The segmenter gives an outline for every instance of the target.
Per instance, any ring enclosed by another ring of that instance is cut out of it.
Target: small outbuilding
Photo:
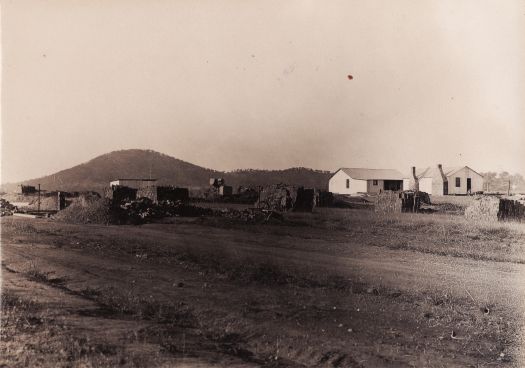
[[[127,179],[117,179],[113,181],[110,182],[110,187],[121,186],[127,187],[129,188],[138,189],[146,187],[152,187],[156,186],[157,179],[153,179],[133,178],[129,178]]]
[[[332,176],[329,180],[329,191],[338,194],[378,193],[385,191],[400,191],[408,188],[409,179],[404,177],[400,172],[394,169],[377,169],[355,168],[339,168]]]
[[[420,191],[426,192],[432,195],[464,195],[483,191],[483,176],[467,166],[444,167],[440,164],[435,167],[429,167],[421,169],[416,169],[416,175]],[[411,178],[410,188],[415,188],[415,179]]]
[[[37,190],[35,186],[27,185],[19,185],[17,188],[17,194],[21,194],[26,195],[33,194],[37,193]]]
[[[218,188],[218,194],[225,197],[232,196],[233,194],[233,190],[232,186],[222,185]]]

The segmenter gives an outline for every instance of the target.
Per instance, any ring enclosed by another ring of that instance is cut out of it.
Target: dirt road
[[[2,237],[3,289],[24,300],[34,300],[44,321],[34,326],[32,337],[18,334],[8,336],[4,359],[21,365],[39,352],[27,348],[48,341],[51,345],[48,355],[59,365],[63,361],[52,354],[54,346],[59,350],[60,336],[67,336],[79,346],[78,351],[64,351],[64,359],[74,356],[77,362],[98,357],[101,365],[148,366],[310,366],[390,367],[481,366],[485,364],[520,365],[519,355],[511,345],[519,339],[518,318],[522,319],[525,296],[525,264],[481,261],[360,245],[343,233],[288,236],[274,234],[254,235],[250,232],[184,223],[135,227],[60,225],[32,221],[36,233],[7,228]],[[333,285],[272,284],[228,277],[215,270],[211,271],[194,257],[189,261],[182,257],[188,249],[249,263],[257,260],[310,274],[338,275],[344,282]],[[49,336],[50,326],[60,329]],[[82,353],[82,344],[93,347]],[[153,310],[136,308],[135,303]],[[25,346],[23,355],[18,350],[21,345]]]

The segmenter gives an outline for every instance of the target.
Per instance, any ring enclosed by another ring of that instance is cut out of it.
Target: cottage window
[[[348,179],[346,179],[346,188],[349,188],[350,186],[350,180]]]
[[[378,185],[378,180],[373,180],[373,185],[376,186]]]
[[[461,187],[461,178],[457,177],[456,176],[455,181],[456,187]]]

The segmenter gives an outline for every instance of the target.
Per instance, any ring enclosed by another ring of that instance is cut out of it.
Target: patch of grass
[[[151,296],[146,297],[137,293],[133,289],[123,290],[119,288],[110,287],[104,289],[98,290],[96,295],[94,296],[94,300],[105,308],[119,314],[125,314],[132,315],[139,319],[152,320],[175,324],[184,327],[190,327],[194,325],[195,318],[189,309],[182,304],[178,304],[167,300],[159,300]]]
[[[319,213],[311,214],[307,228],[330,230],[332,235],[350,234],[355,241],[365,245],[382,246],[394,249],[407,249],[427,253],[485,260],[502,261],[525,263],[525,224],[506,222],[491,223],[470,221],[460,216],[449,215],[397,213],[384,215],[366,211],[361,211],[326,209],[318,209]],[[287,220],[295,222],[298,217],[301,222],[307,222],[307,217],[303,215],[289,214]]]
[[[89,287],[83,288],[85,289],[80,290],[80,295],[81,295],[89,299],[94,299],[100,296],[101,292],[101,290],[97,288],[93,288],[88,286]]]
[[[98,341],[77,332],[73,334],[61,324],[48,315],[49,310],[36,302],[19,297],[11,291],[3,289],[1,297],[0,339],[0,365],[12,367],[40,366],[65,367],[117,366],[124,357],[123,348],[103,341]],[[148,364],[130,364],[127,366],[148,366]]]
[[[32,263],[28,271],[24,272],[26,276],[29,280],[37,282],[57,285],[59,284],[63,284],[66,280],[62,278],[53,277],[54,272],[45,272],[38,270],[34,264]]]
[[[38,233],[39,231],[32,223],[25,221],[21,220],[17,220],[9,219],[11,220],[6,220],[2,222],[2,231],[10,231],[17,234],[29,234]]]
[[[71,341],[64,349],[67,356],[67,360],[72,361],[78,361],[88,356],[98,355],[107,356],[117,355],[118,351],[122,349],[113,344],[103,343],[90,343],[89,339],[85,337],[81,336],[76,336],[71,339]]]
[[[192,248],[187,248],[184,252],[176,256],[178,260],[197,268],[201,272],[218,276],[240,284],[255,284],[267,286],[288,286],[318,288],[325,288],[354,291],[364,289],[363,285],[333,272],[327,272],[319,273],[318,270],[307,266],[280,262],[272,258],[262,257],[240,256],[225,249],[215,250]]]
[[[10,309],[15,309],[34,312],[40,310],[40,305],[34,301],[21,298],[17,296],[13,293],[7,290],[3,290],[1,294],[0,306],[3,311]]]
[[[480,236],[483,236],[487,238],[496,238],[501,240],[507,238],[513,237],[515,235],[513,231],[508,227],[504,225],[502,226],[488,224],[483,226],[477,226],[476,229]]]
[[[43,283],[47,283],[49,280],[49,273],[45,273],[35,269],[30,269],[30,270],[26,272],[26,276],[27,276],[29,280]]]
[[[47,320],[43,313],[43,307],[34,301],[19,297],[13,292],[4,289],[2,291],[0,305],[0,341],[3,341],[0,345],[0,358],[3,354],[2,346],[8,342],[13,341],[19,334],[28,333],[33,333],[38,330],[42,329]]]
[[[46,220],[40,219],[9,218],[3,217],[1,221],[2,233],[9,235],[48,235],[52,236],[56,235],[56,231],[48,226],[48,222]],[[45,222],[46,226],[44,227],[40,226],[41,222]]]

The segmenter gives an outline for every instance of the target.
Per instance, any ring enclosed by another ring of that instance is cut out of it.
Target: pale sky
[[[70,167],[110,151],[131,148],[152,149],[206,167],[222,170],[241,168],[282,168],[301,166],[330,170],[344,167],[396,168],[408,172],[409,166],[447,165],[468,165],[477,171],[502,170],[525,172],[525,1],[480,0],[274,1],[239,0],[181,1],[79,0],[47,1],[3,0],[2,5],[2,183],[38,177]]]

